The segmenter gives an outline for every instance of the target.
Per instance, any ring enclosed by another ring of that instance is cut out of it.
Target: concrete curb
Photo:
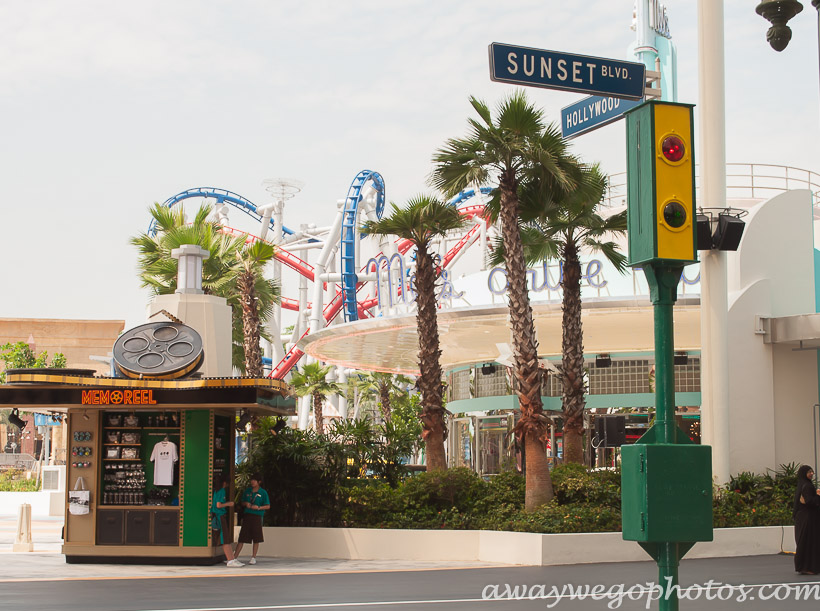
[[[649,557],[636,543],[622,540],[620,532],[548,534],[490,531],[368,529],[352,528],[298,528],[265,527],[265,541],[260,545],[259,556],[264,557],[295,558],[320,558],[354,560],[405,560],[439,562],[465,561],[540,566],[609,562],[647,561]],[[792,526],[715,529],[715,541],[697,544],[686,557],[691,558],[731,557],[776,554],[782,551],[794,551],[794,534]]]

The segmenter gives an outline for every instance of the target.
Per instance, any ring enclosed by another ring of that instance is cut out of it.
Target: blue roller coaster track
[[[164,202],[163,206],[170,208],[180,201],[190,198],[204,198],[215,199],[218,204],[227,203],[239,209],[258,222],[262,221],[263,216],[257,212],[257,206],[239,194],[224,189],[209,187],[200,187],[186,190],[173,196]],[[154,237],[157,231],[156,222],[153,218],[148,229],[148,235]],[[286,227],[282,227],[283,234],[292,235],[294,232]],[[270,229],[275,230],[274,220],[270,219]]]
[[[453,197],[447,202],[447,205],[458,207],[462,204],[476,195],[476,190],[471,188],[464,190]],[[483,195],[488,195],[495,189],[488,187],[480,187],[479,191]]]
[[[372,182],[377,194],[376,215],[380,219],[383,213],[385,204],[385,189],[384,180],[378,172],[363,169],[354,179],[350,186],[344,205],[340,242],[341,250],[341,268],[343,299],[343,309],[345,322],[358,320],[358,313],[356,295],[356,288],[358,280],[355,256],[355,241],[358,207],[361,200],[363,188],[368,182]]]

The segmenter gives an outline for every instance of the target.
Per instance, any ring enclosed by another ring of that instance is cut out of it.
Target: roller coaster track
[[[311,265],[289,251],[279,246],[275,246],[274,258],[280,261],[287,266],[311,281],[315,281],[315,268]],[[245,236],[248,243],[258,241],[261,239],[247,232],[228,227],[223,226],[222,232],[235,237]]]
[[[344,317],[346,322],[358,320],[358,311],[356,297],[358,279],[356,271],[355,253],[356,249],[355,239],[359,204],[362,198],[362,190],[367,183],[372,181],[377,194],[376,215],[380,219],[384,210],[385,196],[384,180],[379,173],[368,170],[363,170],[356,176],[351,184],[344,204],[340,243],[341,249],[341,269]]]
[[[227,203],[239,209],[258,222],[262,222],[263,216],[257,212],[257,206],[245,198],[238,194],[224,189],[211,187],[199,187],[186,190],[173,196],[164,202],[163,206],[170,208],[179,202],[189,198],[204,198],[215,199],[218,204]],[[155,219],[152,219],[148,229],[148,235],[152,237],[156,235],[157,228]],[[285,234],[292,235],[293,231],[283,226],[281,231]],[[274,220],[270,220],[270,229],[275,230]]]

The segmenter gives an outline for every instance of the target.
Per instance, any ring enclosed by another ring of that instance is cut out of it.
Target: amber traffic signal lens
[[[673,162],[678,162],[684,157],[685,151],[685,146],[683,140],[677,136],[671,135],[664,138],[662,142],[662,153],[667,160]]]

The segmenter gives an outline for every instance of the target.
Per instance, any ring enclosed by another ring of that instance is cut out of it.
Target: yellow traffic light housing
[[[685,264],[697,262],[694,170],[693,105],[650,101],[627,112],[627,155],[629,264],[634,266],[651,262],[675,264]]]

